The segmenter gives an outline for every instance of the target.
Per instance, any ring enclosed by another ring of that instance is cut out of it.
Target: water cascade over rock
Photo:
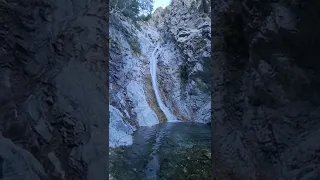
[[[167,8],[157,8],[148,21],[135,21],[118,13],[112,14],[110,18],[110,101],[113,111],[109,114],[117,119],[109,119],[113,122],[110,128],[113,134],[109,142],[113,145],[110,149],[110,179],[129,179],[133,177],[137,179],[152,180],[174,178],[178,180],[192,179],[210,179],[210,163],[211,155],[210,150],[211,138],[210,127],[205,124],[211,121],[210,68],[211,45],[210,24],[210,12],[203,9],[205,1],[189,0],[174,0]],[[199,159],[195,163],[195,158]]]
[[[158,8],[153,14],[151,19],[146,22],[137,22],[136,24],[129,18],[117,13],[112,14],[110,18],[110,104],[121,112],[125,123],[134,128],[140,126],[150,126],[158,123],[175,121],[190,122],[199,122],[206,123],[210,122],[210,110],[211,104],[210,91],[210,58],[211,54],[210,15],[210,11],[205,13],[203,9],[203,3],[199,1],[185,1],[173,1],[166,9]]]

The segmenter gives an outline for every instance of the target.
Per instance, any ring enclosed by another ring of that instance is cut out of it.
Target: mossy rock
[[[194,146],[191,148],[181,148],[174,152],[159,152],[161,153],[160,157],[168,157],[160,160],[161,165],[160,166],[160,171],[159,176],[161,180],[167,180],[172,179],[173,176],[175,180],[197,180],[201,179],[206,180],[212,179],[210,178],[211,172],[211,152],[209,148],[198,146]]]

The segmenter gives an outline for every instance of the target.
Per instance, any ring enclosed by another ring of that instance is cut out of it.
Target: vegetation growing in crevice
[[[137,37],[133,35],[132,35],[128,38],[128,42],[134,54],[140,55],[141,53],[140,43],[139,42]]]
[[[140,55],[141,53],[140,44],[138,40],[138,38],[135,33],[135,29],[131,27],[132,28],[129,28],[123,25],[124,24],[118,21],[120,20],[114,17],[112,15],[110,19],[112,25],[114,29],[116,29],[122,33],[120,34],[123,34],[125,41],[126,39],[132,50],[133,54]],[[117,39],[115,40],[111,39],[110,44],[111,46],[118,45]],[[132,23],[137,27],[135,28],[139,29],[140,25],[136,22],[132,21]]]
[[[141,26],[137,21],[133,21],[133,25],[140,31],[142,30],[141,27]]]
[[[151,18],[151,14],[146,14],[148,15],[143,14],[141,15],[140,15],[138,19],[142,21],[149,21]]]
[[[179,70],[180,70],[179,72],[182,85],[185,85],[188,81],[189,77],[188,76],[188,68],[186,63],[184,62],[180,65]]]
[[[148,14],[150,15],[153,9],[153,0],[110,0],[110,14],[116,13],[120,13],[127,17],[128,17],[135,21],[139,20],[139,15],[142,14]]]
[[[180,65],[179,69],[179,73],[181,85],[180,92],[180,97],[185,98],[186,98],[185,89],[189,78],[188,75],[188,70],[187,66],[185,62],[184,62]]]
[[[195,39],[195,51],[197,51],[204,48],[205,46],[206,48],[206,44],[207,45],[205,40],[203,38],[199,37],[200,38]]]
[[[209,94],[210,92],[210,85],[206,84],[201,80],[203,79],[195,79],[195,81],[197,85],[198,89],[204,93],[205,93]]]

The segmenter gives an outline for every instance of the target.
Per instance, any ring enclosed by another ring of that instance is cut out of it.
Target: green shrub
[[[133,21],[134,26],[140,31],[142,30],[140,24],[139,25],[137,21]]]
[[[138,41],[138,38],[135,36],[132,37],[128,40],[130,41],[128,41],[131,48],[133,52],[140,55],[141,53],[140,45]]]
[[[109,4],[110,10],[110,12],[116,11],[121,13],[125,16],[130,18],[134,20],[136,20],[140,13],[141,14],[149,14],[152,12],[153,8],[153,0],[110,0]]]
[[[151,14],[145,15],[146,14],[141,14],[143,15],[139,16],[139,20],[143,21],[147,21],[151,19]]]

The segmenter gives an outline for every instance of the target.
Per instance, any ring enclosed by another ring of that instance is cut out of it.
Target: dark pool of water
[[[133,136],[133,144],[130,146],[117,148],[110,150],[110,173],[114,179],[119,180],[183,180],[193,179],[202,180],[209,180],[211,172],[211,131],[210,126],[198,123],[164,123],[149,127],[139,127]]]

